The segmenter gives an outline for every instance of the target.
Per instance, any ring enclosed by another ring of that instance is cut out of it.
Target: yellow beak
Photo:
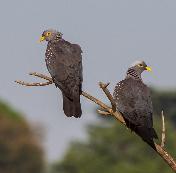
[[[148,67],[148,66],[144,68],[148,71],[152,71],[151,67]]]
[[[39,40],[39,42],[41,42],[45,40],[45,37],[43,36],[41,36]]]

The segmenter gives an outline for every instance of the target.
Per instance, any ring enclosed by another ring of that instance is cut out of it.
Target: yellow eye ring
[[[143,65],[142,64],[138,64],[138,67],[143,67]]]
[[[47,32],[46,35],[47,37],[51,35],[51,32]]]

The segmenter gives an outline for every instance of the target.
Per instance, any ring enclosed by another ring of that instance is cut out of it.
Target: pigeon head
[[[41,36],[39,41],[41,42],[44,41],[49,41],[47,42],[52,41],[60,41],[58,40],[62,39],[62,35],[64,35],[62,33],[52,29],[48,29],[50,30],[45,30],[42,34],[42,36]]]
[[[130,77],[137,79],[141,79],[141,76],[142,72],[146,70],[147,71],[152,71],[150,67],[146,65],[147,64],[143,61],[137,61],[133,63],[129,68],[127,72],[127,76]]]
[[[135,70],[140,72],[141,73],[146,70],[148,71],[152,71],[150,67],[148,67],[144,61],[135,61],[131,66],[131,68],[135,69]]]

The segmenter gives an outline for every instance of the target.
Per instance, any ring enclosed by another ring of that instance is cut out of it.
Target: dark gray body
[[[157,134],[153,128],[153,124],[152,113],[153,115],[152,103],[149,88],[144,84],[140,78],[135,79],[131,77],[125,77],[127,78],[123,80],[116,85],[113,96],[117,106],[118,111],[121,112],[125,120],[127,125],[131,130],[136,132],[145,141],[155,149],[156,149],[153,140],[153,138],[157,138]]]
[[[80,100],[80,96],[82,91],[82,83],[83,79],[82,74],[82,58],[81,54],[82,52],[80,46],[75,44],[72,44],[62,39],[55,41],[49,41],[47,47],[46,53],[45,54],[46,58],[45,59],[48,70],[51,75],[56,86],[57,87],[62,91],[63,97],[63,107],[64,113],[68,116],[80,117],[82,113],[81,108]]]

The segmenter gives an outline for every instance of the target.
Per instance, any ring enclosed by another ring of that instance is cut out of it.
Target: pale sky
[[[96,117],[93,112],[94,105],[82,97],[81,102],[82,102],[83,114],[81,119],[68,118],[63,114],[61,92],[54,86],[27,88],[17,85],[13,81],[17,79],[22,79],[28,81],[39,81],[27,76],[28,72],[35,71],[48,74],[44,60],[44,55],[46,47],[46,43],[40,44],[36,42],[44,30],[50,28],[56,29],[62,32],[65,39],[73,43],[77,43],[82,47],[83,53],[83,60],[84,80],[83,89],[91,94],[104,100],[104,96],[98,87],[98,81],[111,82],[111,90],[117,82],[124,78],[125,72],[129,65],[135,60],[142,59],[153,68],[153,73],[146,73],[143,75],[145,83],[162,88],[167,87],[172,88],[176,87],[176,82],[175,78],[176,70],[176,22],[175,18],[176,14],[176,0],[170,0],[95,0],[52,0],[48,1],[44,0],[18,0],[14,1],[8,0],[1,0],[0,12],[1,30],[1,40],[0,44],[1,48],[0,79],[1,77],[0,96],[16,109],[23,113],[26,118],[34,124],[40,123],[44,126],[47,133],[43,142],[46,152],[46,157],[51,161],[61,158],[70,141],[74,139],[83,139],[85,136],[85,130],[86,124],[96,121]]]

